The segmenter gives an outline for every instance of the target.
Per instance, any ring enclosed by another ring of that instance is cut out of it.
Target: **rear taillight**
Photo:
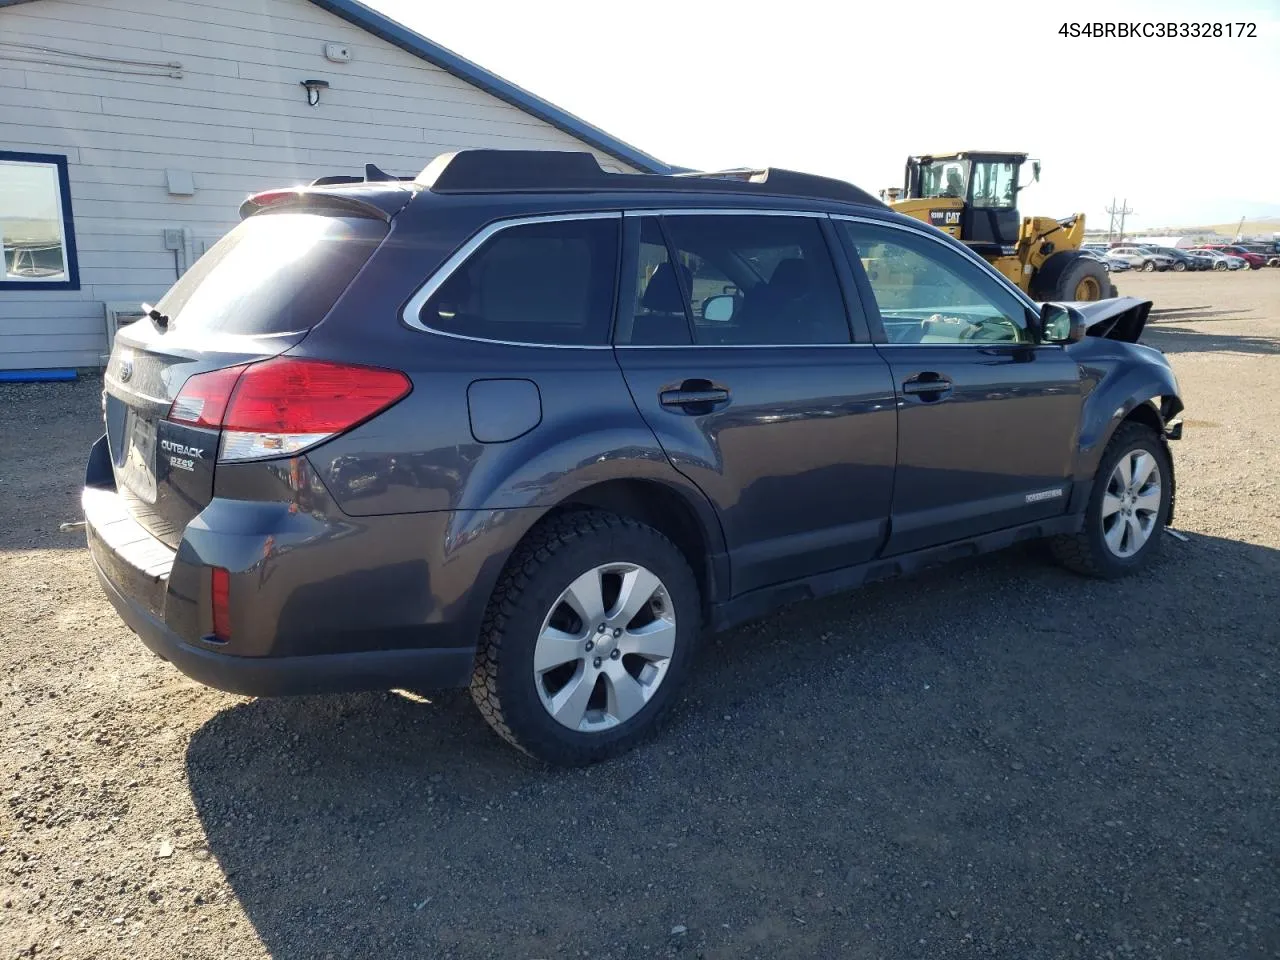
[[[227,642],[230,638],[229,595],[229,570],[216,567],[211,569],[211,596],[212,630],[215,639],[222,642]]]
[[[412,383],[403,372],[373,367],[282,357],[201,374],[189,378],[172,405],[168,419],[222,430],[219,460],[246,460],[291,454],[343,432],[388,408],[410,392]]]
[[[246,368],[244,364],[195,375],[188,379],[171,406],[168,416],[169,420],[196,426],[216,429],[220,428],[226,408],[239,377]]]

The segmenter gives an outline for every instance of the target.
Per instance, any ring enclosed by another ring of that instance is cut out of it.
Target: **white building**
[[[204,249],[237,222],[239,205],[249,192],[335,174],[361,175],[367,161],[397,175],[415,175],[438,153],[468,147],[591,150],[608,169],[662,171],[664,164],[352,0],[0,0],[0,234],[5,260],[0,282],[0,370],[97,367],[106,349],[107,313],[155,301]]]

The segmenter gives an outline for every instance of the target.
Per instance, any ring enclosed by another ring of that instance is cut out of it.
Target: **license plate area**
[[[132,408],[126,412],[123,425],[124,441],[121,460],[117,464],[117,478],[138,498],[148,503],[155,503],[157,495],[156,476],[156,422]]]

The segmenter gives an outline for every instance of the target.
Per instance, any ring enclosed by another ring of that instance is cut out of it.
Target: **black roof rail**
[[[559,193],[592,191],[717,192],[823,199],[882,206],[882,202],[852,184],[836,179],[775,168],[735,170],[705,173],[691,172],[674,175],[611,173],[602,169],[594,155],[586,152],[475,149],[443,154],[435,158],[415,179],[418,184],[436,193],[451,194],[510,192],[540,192]]]

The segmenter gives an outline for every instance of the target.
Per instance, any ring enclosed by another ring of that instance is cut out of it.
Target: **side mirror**
[[[727,322],[731,320],[736,309],[736,299],[731,295],[718,295],[707,298],[704,302],[702,308],[703,319],[712,322]]]
[[[1060,303],[1045,303],[1041,305],[1040,322],[1040,342],[1050,344],[1071,344],[1081,341],[1086,335],[1088,323],[1083,314],[1075,308]]]

